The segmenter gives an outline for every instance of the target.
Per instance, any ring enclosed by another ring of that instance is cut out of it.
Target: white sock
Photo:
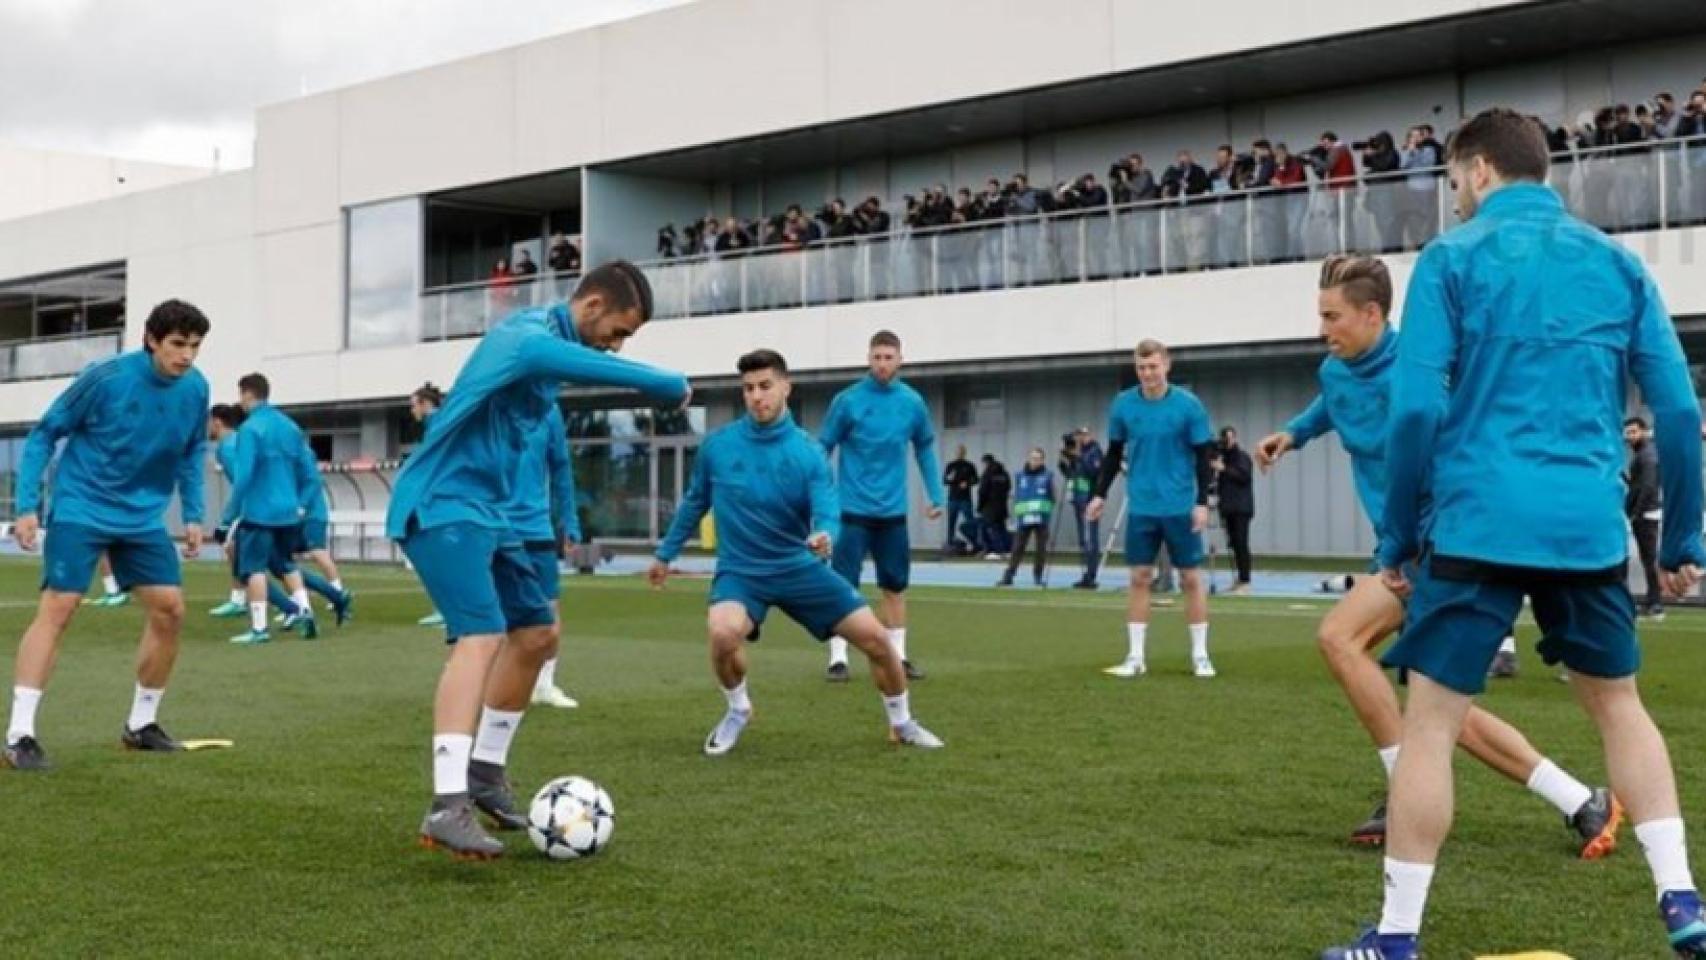
[[[1379,748],[1378,753],[1381,761],[1385,769],[1388,780],[1390,782],[1398,760],[1400,749],[1399,745],[1395,744],[1389,747]]]
[[[1636,825],[1634,830],[1643,847],[1660,897],[1666,892],[1694,890],[1695,886],[1689,866],[1684,824],[1680,817],[1655,820]]]
[[[888,629],[889,642],[897,654],[903,661],[907,659],[906,637],[907,631],[905,627]]]
[[[13,691],[13,698],[10,722],[6,739],[8,746],[24,737],[34,737],[36,713],[43,694],[43,690],[22,686],[14,686]]]
[[[543,664],[536,680],[535,688],[539,690],[549,690],[555,688],[556,682],[557,657],[552,657]]]
[[[1385,897],[1383,910],[1378,927],[1379,934],[1419,934],[1429,890],[1435,869],[1434,865],[1402,862],[1387,857],[1384,862]]]
[[[103,584],[106,594],[110,596],[115,595],[120,593],[119,585],[114,575],[109,574],[103,577]]]
[[[904,691],[895,697],[884,696],[883,701],[890,727],[902,727],[911,721],[909,701],[909,692]]]
[[[251,627],[254,632],[264,632],[267,627],[267,603],[263,601],[249,603]]]
[[[313,613],[307,589],[305,587],[292,592],[292,599],[302,613],[309,616]]]
[[[723,688],[723,693],[730,709],[746,713],[750,713],[752,709],[752,704],[750,700],[746,681],[744,679],[733,688]]]
[[[331,579],[328,584],[335,590],[340,593],[344,593],[344,588],[341,579]]]
[[[1128,623],[1128,660],[1140,663],[1145,662],[1145,652],[1147,623]]]
[[[434,793],[441,796],[467,793],[467,770],[474,737],[464,734],[435,734],[432,740]]]
[[[1517,649],[1514,636],[1507,636],[1502,642],[1498,653],[1505,654],[1515,654]]]
[[[246,591],[241,588],[233,588],[230,593],[230,603],[237,605],[243,605],[246,601]]]
[[[830,654],[830,661],[831,667],[838,664],[846,665],[848,661],[847,656],[847,640],[838,636],[832,636],[828,642]]]
[[[1567,817],[1571,817],[1592,799],[1592,790],[1547,759],[1543,757],[1526,783],[1529,789],[1553,805]]]
[[[1188,625],[1191,639],[1193,661],[1194,659],[1208,659],[1208,634],[1209,626],[1207,622]]]
[[[156,722],[159,706],[164,693],[164,688],[146,688],[138,684],[135,689],[133,702],[127,724],[127,729],[134,732]]]
[[[483,706],[478,732],[471,754],[472,759],[501,766],[506,764],[510,747],[524,715],[524,711],[503,711]]]

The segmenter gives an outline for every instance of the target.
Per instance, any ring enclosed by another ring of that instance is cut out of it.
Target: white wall
[[[589,169],[584,176],[583,223],[588,225],[585,234],[584,262],[590,264],[616,258],[644,260],[656,257],[657,231],[667,223],[674,223],[679,234],[686,222],[701,219],[713,210],[711,192],[707,185],[614,173]]]
[[[30,216],[37,213],[132,194],[211,175],[212,169],[151,163],[108,157],[29,148],[0,142],[0,221]]]

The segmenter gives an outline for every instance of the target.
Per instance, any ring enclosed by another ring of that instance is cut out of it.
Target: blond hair
[[[1385,263],[1377,257],[1358,255],[1332,255],[1323,260],[1318,289],[1324,290],[1340,288],[1344,297],[1354,306],[1361,307],[1371,303],[1377,304],[1383,316],[1390,313],[1393,299],[1393,286],[1389,271]]]

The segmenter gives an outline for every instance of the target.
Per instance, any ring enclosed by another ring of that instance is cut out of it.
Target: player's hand
[[[650,585],[655,589],[662,589],[666,583],[669,576],[669,565],[660,559],[654,559],[647,572],[647,578]]]
[[[1192,531],[1196,533],[1200,533],[1207,529],[1209,518],[1209,512],[1207,506],[1199,505],[1192,508],[1191,515]]]
[[[1255,459],[1260,469],[1265,472],[1270,468],[1286,453],[1293,449],[1294,441],[1290,434],[1284,431],[1269,435],[1257,444]]]
[[[943,516],[944,510],[938,506],[932,506],[926,510],[927,518],[933,520],[939,519]]]
[[[21,549],[32,552],[36,549],[39,535],[39,517],[34,514],[27,514],[17,518],[14,525],[14,538]]]
[[[562,540],[562,549],[565,554],[573,551],[577,545],[578,541],[575,536],[565,534]]]
[[[1668,599],[1680,599],[1702,580],[1703,572],[1701,567],[1691,564],[1685,564],[1677,571],[1660,571],[1660,579],[1663,592]]]
[[[199,555],[204,539],[203,527],[199,524],[187,524],[185,530],[185,536],[183,550],[183,556],[187,559],[194,559]]]
[[[1099,497],[1094,497],[1086,504],[1085,511],[1085,519],[1089,522],[1095,522],[1099,521],[1104,511],[1105,505],[1103,498]]]
[[[1401,600],[1407,599],[1411,591],[1411,585],[1401,569],[1383,568],[1379,575],[1382,584]]]
[[[833,548],[832,540],[828,533],[819,531],[808,538],[807,545],[816,556],[823,559],[831,558]]]

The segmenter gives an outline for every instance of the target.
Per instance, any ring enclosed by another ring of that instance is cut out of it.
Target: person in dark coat
[[[1009,515],[1009,501],[1012,489],[1011,476],[1003,465],[991,454],[985,454],[982,459],[984,465],[978,486],[977,503],[982,535],[982,546],[988,558],[998,558],[1008,552],[1010,538],[1006,526]]]
[[[1235,594],[1249,594],[1251,575],[1251,554],[1249,544],[1249,532],[1254,513],[1251,457],[1239,446],[1237,431],[1228,425],[1220,431],[1218,456],[1212,464],[1216,473],[1220,514],[1237,567],[1237,582],[1231,592]]]

